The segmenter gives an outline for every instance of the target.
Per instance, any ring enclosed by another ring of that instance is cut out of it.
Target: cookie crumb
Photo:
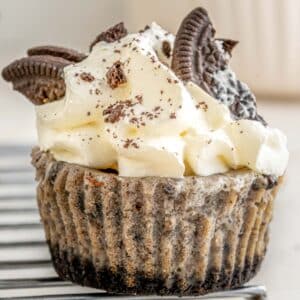
[[[171,56],[171,47],[170,43],[166,40],[165,39],[162,43],[162,51],[164,55],[168,58],[172,57]]]
[[[129,100],[124,100],[126,101],[119,101],[115,103],[108,106],[103,112],[103,116],[105,117],[104,121],[107,123],[115,123],[119,121],[125,117],[128,110],[128,109],[132,108],[132,107],[137,104]]]
[[[176,119],[176,114],[174,112],[170,114],[170,119]]]
[[[135,97],[137,100],[139,104],[140,102],[140,105],[143,101],[143,96],[141,95],[136,95]]]
[[[135,143],[133,139],[126,139],[124,142],[123,148],[124,147],[126,149],[130,148],[128,147],[133,147],[137,149],[139,148],[138,144],[136,142]]]
[[[92,82],[96,79],[95,78],[92,74],[87,72],[84,72],[80,74],[80,78],[84,81],[88,82]]]
[[[125,74],[122,68],[122,64],[120,61],[116,61],[108,71],[106,74],[107,82],[109,86],[113,89],[114,89],[121,85],[126,83],[127,81]]]
[[[202,101],[203,102],[199,102],[196,106],[197,109],[201,109],[205,111],[205,113],[208,109],[208,106],[206,102]]]

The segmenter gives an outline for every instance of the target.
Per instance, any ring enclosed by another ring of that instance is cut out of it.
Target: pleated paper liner
[[[187,177],[179,179],[152,177],[142,178],[133,178],[123,177],[67,163],[55,161],[50,154],[34,149],[32,156],[37,171],[38,189],[38,203],[54,266],[60,277],[82,285],[94,287],[117,293],[155,294],[166,295],[197,295],[241,286],[256,274],[264,257],[268,241],[268,226],[271,220],[274,199],[277,187],[268,188],[264,177],[251,171],[243,170],[205,177]]]

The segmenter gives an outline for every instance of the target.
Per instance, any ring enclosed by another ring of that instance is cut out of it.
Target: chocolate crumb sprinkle
[[[120,61],[116,61],[108,71],[106,74],[107,81],[109,85],[112,89],[114,89],[123,84],[127,82],[127,80],[124,72],[122,68],[122,64]]]
[[[174,112],[170,114],[170,119],[176,119],[176,114]]]
[[[164,40],[162,44],[162,51],[164,55],[168,58],[172,57],[171,56],[171,47],[170,43],[166,40]]]
[[[127,149],[132,146],[133,147],[137,149],[139,148],[139,147],[136,142],[135,143],[133,139],[126,139],[123,146],[126,150]]]
[[[143,102],[143,96],[141,95],[136,95],[135,97],[140,104]]]
[[[108,123],[115,123],[119,121],[123,118],[126,117],[126,111],[130,108],[137,104],[138,103],[133,103],[133,102],[129,100],[124,100],[126,101],[119,101],[115,103],[108,106],[103,112],[103,116],[105,116],[105,117],[104,121]]]
[[[84,81],[88,82],[92,82],[96,79],[95,78],[92,74],[87,72],[84,72],[80,74],[80,78]]]
[[[203,102],[199,102],[196,106],[197,109],[201,109],[200,108],[206,112],[208,109],[208,104],[207,106],[206,102],[202,101]]]

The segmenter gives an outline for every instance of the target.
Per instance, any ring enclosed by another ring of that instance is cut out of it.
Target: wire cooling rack
[[[178,297],[165,297],[149,296],[145,297],[112,295],[100,290],[80,287],[70,282],[62,281],[58,278],[51,264],[50,257],[44,237],[44,233],[40,220],[35,198],[34,171],[30,164],[30,146],[0,146],[0,299],[105,299],[130,299],[134,300],[161,299],[174,299]],[[216,293],[200,297],[184,297],[180,299],[254,299],[258,300],[266,299],[266,289],[262,286],[248,286],[242,288],[224,292]]]

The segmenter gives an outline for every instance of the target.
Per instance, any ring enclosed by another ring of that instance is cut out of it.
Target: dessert
[[[138,33],[128,34],[122,22],[100,34],[92,44],[88,56],[72,50],[52,46],[39,47],[28,50],[28,56],[9,65],[2,72],[2,76],[36,105],[39,146],[33,149],[32,161],[36,169],[38,204],[54,266],[60,278],[117,293],[176,295],[196,295],[241,286],[256,274],[264,257],[268,241],[268,226],[271,220],[274,198],[287,165],[288,155],[285,135],[277,129],[271,129],[257,111],[255,98],[246,84],[239,81],[229,66],[231,53],[237,42],[215,38],[215,31],[206,11],[202,8],[196,8],[183,21],[175,37],[154,23]]]

